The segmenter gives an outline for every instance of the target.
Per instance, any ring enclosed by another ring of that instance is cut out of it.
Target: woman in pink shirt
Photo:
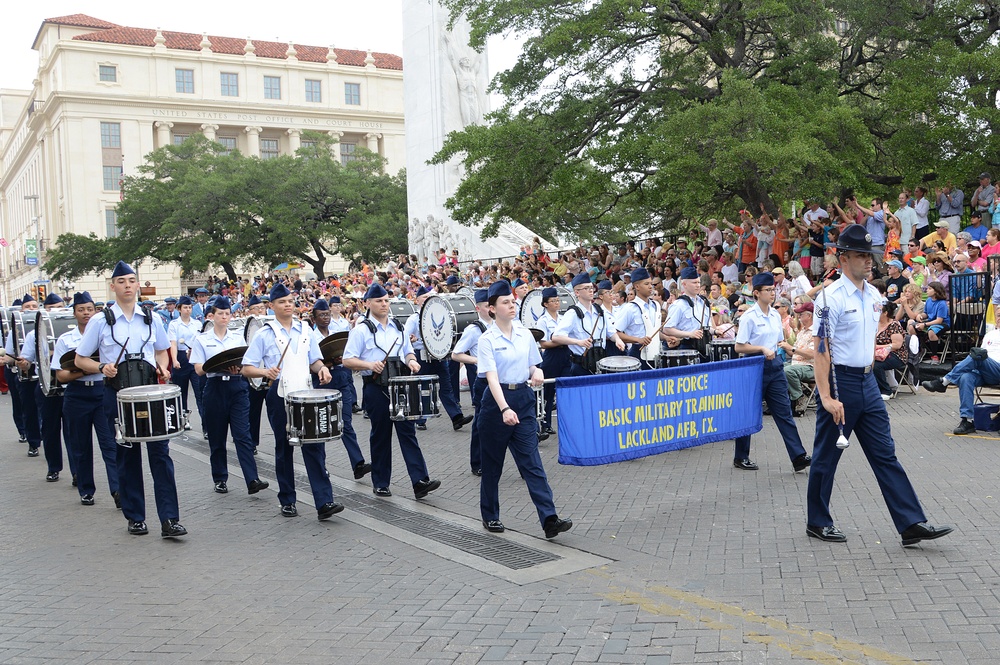
[[[993,254],[1000,253],[1000,228],[995,227],[988,230],[986,238],[987,242],[982,248],[980,257],[985,258]]]

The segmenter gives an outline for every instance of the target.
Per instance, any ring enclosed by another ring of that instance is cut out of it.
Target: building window
[[[121,166],[103,166],[103,189],[106,191],[119,191],[121,187],[121,181],[123,170]]]
[[[189,69],[175,69],[176,92],[181,93],[194,94],[194,71]]]
[[[102,82],[117,82],[117,68],[113,65],[99,65],[99,80]]]
[[[264,76],[264,99],[281,99],[281,77]]]
[[[360,83],[345,83],[345,104],[350,105],[361,105],[360,96]]]
[[[340,155],[342,164],[346,165],[347,163],[356,160],[356,144],[352,143],[342,143],[340,145]]]
[[[234,73],[220,73],[220,90],[222,96],[231,96],[235,97],[239,96],[238,74]]]
[[[117,223],[117,214],[115,209],[105,209],[106,233],[106,237],[111,238],[117,237],[119,234]]]
[[[260,143],[261,159],[271,159],[280,155],[279,150],[278,139],[261,138]]]
[[[229,155],[236,150],[237,145],[237,141],[236,137],[224,136],[220,136],[215,140],[224,147],[223,155]]]
[[[322,88],[320,80],[313,80],[305,79],[305,88],[306,102],[322,102]]]
[[[121,148],[121,127],[120,123],[105,122],[101,122],[100,127],[102,148]]]
[[[172,139],[174,145],[181,145],[190,136],[186,134],[174,134]]]
[[[300,148],[306,148],[310,150],[314,150],[317,145],[317,141],[313,140],[302,140],[300,144]]]

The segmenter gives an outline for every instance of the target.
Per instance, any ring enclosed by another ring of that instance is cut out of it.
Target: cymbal
[[[328,336],[319,343],[320,350],[323,355],[324,360],[330,362],[334,365],[339,365],[342,361],[342,357],[346,346],[349,332],[339,332]]]
[[[78,370],[77,366],[75,364],[76,352],[75,350],[71,350],[61,356],[59,360],[60,369],[69,371]],[[99,353],[95,352],[90,358],[95,361],[99,362]]]
[[[534,328],[529,328],[530,331],[536,342],[540,342],[544,338],[545,334],[544,331]]]
[[[249,347],[241,346],[226,350],[214,356],[205,362],[202,368],[205,373],[225,371],[232,367],[241,365],[243,357]]]

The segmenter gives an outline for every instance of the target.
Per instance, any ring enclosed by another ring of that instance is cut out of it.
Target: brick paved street
[[[852,446],[842,460],[834,493],[833,515],[850,540],[845,546],[821,543],[804,536],[806,474],[793,474],[771,419],[754,439],[755,473],[732,469],[732,441],[613,465],[587,468],[556,465],[554,438],[541,445],[560,514],[574,519],[574,529],[546,545],[524,485],[510,467],[501,482],[502,519],[512,534],[490,537],[562,556],[536,581],[518,584],[449,545],[386,525],[362,503],[371,497],[369,484],[354,482],[341,444],[328,444],[328,464],[335,486],[359,493],[347,496],[348,510],[324,524],[316,521],[306,485],[299,484],[299,518],[281,518],[274,489],[247,497],[232,451],[229,495],[215,495],[201,435],[172,444],[183,523],[191,535],[175,543],[158,537],[150,479],[146,483],[150,536],[129,537],[98,469],[98,505],[83,508],[66,472],[58,483],[46,483],[44,460],[27,458],[9,419],[10,397],[0,398],[0,500],[3,504],[0,549],[0,663],[475,663],[479,662],[568,663],[997,663],[1000,608],[1000,533],[990,531],[1000,497],[1000,439],[989,433],[962,438],[949,435],[957,422],[958,393],[902,395],[889,404],[899,454],[933,523],[956,525],[956,534],[922,547],[903,549],[859,446]],[[418,503],[412,499],[397,449],[392,506],[479,533],[478,480],[468,471],[467,432],[455,433],[446,419],[437,419],[419,436],[431,471],[443,488]],[[572,571],[571,561],[587,552],[607,562]],[[797,422],[809,450],[814,421],[811,413]],[[271,458],[269,440],[262,445],[262,469]],[[355,419],[366,450],[367,421]]]

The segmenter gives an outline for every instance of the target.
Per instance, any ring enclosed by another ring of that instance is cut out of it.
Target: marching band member
[[[481,514],[484,526],[489,532],[500,533],[506,529],[500,519],[499,484],[508,447],[515,463],[526,483],[546,537],[551,538],[572,528],[572,520],[558,518],[552,495],[538,450],[535,395],[528,382],[535,386],[541,385],[545,376],[538,367],[541,359],[537,346],[530,332],[517,321],[517,309],[510,286],[505,280],[492,284],[488,292],[489,313],[496,321],[480,338],[478,349],[479,370],[484,373],[489,388],[483,396],[480,418],[480,441],[482,449]]]
[[[178,299],[171,296],[164,299],[165,308],[157,312],[159,316],[163,319],[164,327],[168,329],[171,322],[180,318],[180,314],[177,310]]]
[[[260,421],[266,394],[266,390],[262,390],[251,389],[249,392],[249,400],[250,404],[249,417],[250,436],[253,443],[253,451],[256,456],[260,440]],[[248,299],[247,308],[248,315],[255,316],[264,316],[266,313],[266,307],[258,296],[255,294]]]
[[[106,470],[109,490],[117,508],[121,508],[116,457],[117,451],[114,432],[109,424],[104,405],[104,377],[101,373],[85,374],[80,369],[65,370],[59,369],[56,373],[57,380],[66,385],[63,401],[63,416],[65,421],[72,424],[65,431],[68,454],[76,459],[77,487],[82,505],[94,505],[96,489],[94,474],[94,453],[92,432],[96,433],[101,454]],[[91,319],[96,313],[94,302],[88,292],[74,294],[72,307],[77,326],[60,336],[54,347],[53,362],[57,364],[64,354],[76,350]]]
[[[452,351],[451,362],[457,364],[465,364],[475,372],[475,379],[470,388],[472,402],[474,409],[474,417],[471,428],[470,447],[470,462],[472,473],[477,476],[482,476],[481,450],[478,423],[482,397],[486,387],[485,377],[478,373],[478,345],[480,337],[492,323],[489,317],[488,296],[488,289],[479,289],[473,294],[479,319],[467,326]]]
[[[697,271],[694,267],[687,267],[681,270],[680,279],[682,294],[668,307],[667,320],[662,331],[668,336],[681,339],[680,348],[699,351],[710,342],[711,320],[711,307],[699,293],[700,283]]]
[[[27,372],[30,368],[30,363],[24,363],[19,360],[22,349],[14,347],[13,339],[14,331],[10,329],[5,344],[5,351],[4,362],[17,368],[16,379],[11,387],[12,394],[16,390],[21,408],[23,428],[28,445],[28,457],[37,457],[42,441],[37,402],[35,396],[35,383]],[[25,294],[21,300],[21,313],[30,312],[32,317],[38,309],[38,302],[29,294]]]
[[[584,376],[593,374],[596,369],[596,362],[603,357],[603,343],[597,344],[595,340],[612,339],[620,351],[625,351],[625,344],[620,335],[609,322],[601,308],[593,303],[594,287],[587,274],[581,273],[572,280],[573,292],[579,304],[575,305],[561,315],[557,326],[551,337],[551,342],[569,346],[571,364],[568,376]]]
[[[202,323],[192,317],[193,302],[189,296],[181,296],[177,301],[178,317],[170,322],[167,328],[167,336],[170,343],[170,351],[172,363],[171,382],[181,388],[182,407],[186,415],[192,413],[188,406],[188,385],[192,387],[201,423],[206,423],[203,405],[204,379],[196,373],[189,359],[194,340],[201,333]],[[185,421],[184,430],[191,430],[191,425]]]
[[[24,422],[24,417],[17,383],[17,375],[14,370],[14,356],[7,349],[13,349],[12,332],[11,330],[4,341],[5,345],[5,352],[0,361],[3,365],[3,372],[8,391],[11,397],[12,409],[12,418],[19,435],[19,442],[24,443],[27,439]],[[21,307],[22,299],[15,299],[12,303],[12,307]]]
[[[275,469],[279,487],[278,495],[282,516],[297,517],[293,448],[288,442],[285,397],[292,392],[311,389],[310,372],[318,374],[322,385],[329,384],[331,380],[330,372],[323,364],[319,346],[302,321],[294,319],[294,297],[284,284],[278,283],[271,289],[270,300],[276,316],[254,336],[243,359],[243,375],[248,378],[267,378],[272,381],[266,396],[267,413],[275,440]],[[324,442],[301,446],[301,453],[307,472],[319,521],[325,520],[342,511],[345,506],[334,501],[332,486],[325,466],[326,451]]]
[[[31,382],[34,388],[34,399],[38,414],[43,450],[48,469],[46,482],[57,482],[63,467],[62,442],[63,423],[62,419],[63,405],[63,398],[61,394],[45,395],[41,388],[41,381],[36,380]],[[18,361],[18,365],[22,372],[33,373],[38,378],[40,369],[36,352],[36,330],[33,329],[26,334],[22,344],[21,357]],[[58,294],[50,293],[43,302],[44,310],[49,311],[63,307],[64,301]],[[76,483],[76,457],[67,440],[67,457],[74,483]]]
[[[103,316],[93,318],[88,324],[78,347],[75,363],[87,376],[101,373],[106,377],[104,401],[105,413],[112,431],[117,411],[117,394],[119,387],[127,387],[119,376],[118,357],[124,357],[127,362],[138,362],[146,384],[156,383],[156,375],[166,380],[169,343],[165,330],[158,320],[154,323],[152,314],[143,312],[137,305],[136,299],[139,292],[139,284],[134,268],[120,260],[112,273],[111,289],[115,296],[115,303],[106,308]],[[173,462],[170,458],[168,440],[146,443],[162,537],[179,537],[187,534],[187,530],[179,523],[179,512]],[[143,480],[141,445],[134,444],[127,447],[120,444],[115,451],[123,515],[128,519],[128,533],[143,536],[149,531],[145,523],[145,499]],[[89,357],[99,351],[100,362]]]
[[[604,280],[597,284],[597,295],[595,299],[596,304],[600,305],[608,321],[608,325],[613,329],[617,330],[615,310],[616,308],[614,303],[615,297],[610,280]],[[605,356],[612,356],[619,355],[619,350],[612,340],[605,340]],[[621,337],[620,331],[618,336]]]
[[[542,360],[540,367],[545,375],[554,378],[565,376],[569,373],[571,365],[569,348],[552,340],[552,336],[557,328],[559,320],[560,297],[555,287],[545,287],[542,292],[542,302],[545,312],[536,322],[544,334],[540,344]],[[551,427],[552,414],[555,407],[555,387],[553,383],[543,385],[544,411],[544,420],[540,428],[540,439],[543,434],[546,438],[555,432]]]
[[[763,355],[765,359],[763,371],[762,393],[782,438],[795,472],[799,472],[810,466],[811,460],[801,442],[793,417],[783,362],[776,352],[785,342],[780,314],[772,306],[775,296],[773,275],[767,271],[752,276],[752,287],[757,302],[741,316],[736,338],[735,352],[746,355]],[[751,436],[747,435],[735,439],[734,467],[743,470],[757,470],[759,466],[749,459]]]
[[[642,369],[654,369],[659,361],[661,318],[659,305],[650,298],[654,287],[647,269],[639,267],[631,272],[634,299],[623,307],[615,321],[620,338],[625,342],[630,344],[628,355],[640,360]]]
[[[387,362],[402,362],[415,374],[421,370],[408,336],[404,335],[389,316],[389,295],[377,281],[370,287],[365,295],[368,307],[367,317],[352,329],[345,349],[343,363],[347,369],[361,372],[363,379],[363,405],[371,423],[370,444],[371,448],[373,493],[380,497],[392,496],[390,488],[392,456],[391,435],[394,428],[413,488],[415,497],[419,500],[440,487],[440,480],[430,480],[425,461],[416,438],[413,420],[390,420],[388,395],[385,389],[388,378]]]
[[[340,363],[331,369],[332,383],[327,387],[340,391],[342,408],[342,429],[341,440],[348,454],[355,480],[359,480],[371,472],[371,465],[366,462],[359,445],[356,433],[353,427],[353,407],[357,400],[352,373]],[[339,296],[331,296],[329,303],[321,298],[315,302],[313,308],[314,336],[318,344],[329,335],[339,332],[350,332],[350,323],[341,316],[335,322],[332,313],[335,308],[339,314],[341,305]],[[313,376],[314,387],[319,388],[318,377]]]
[[[210,294],[207,288],[199,287],[195,291],[196,302],[193,303],[192,317],[199,322],[204,322],[205,318],[205,311],[209,298]]]
[[[227,329],[231,316],[228,298],[221,296],[216,302],[212,328],[193,339],[190,361],[199,377],[206,377],[204,387],[204,398],[211,406],[211,416],[204,425],[209,435],[210,465],[216,493],[228,493],[227,426],[231,431],[238,460],[250,495],[270,486],[267,482],[260,479],[253,453],[253,444],[250,438],[248,419],[249,409],[249,387],[238,366],[233,366],[224,371],[205,373],[203,364],[223,351],[244,346],[243,336],[239,331]]]
[[[426,353],[420,331],[420,316],[410,316],[405,325],[403,332],[412,346],[420,367],[419,373],[439,376],[439,398],[442,406],[452,421],[453,429],[457,431],[473,420],[473,416],[464,416],[458,400],[458,396],[452,390],[452,384],[446,360],[436,360],[429,357],[423,357]],[[419,310],[432,292],[422,285],[416,295],[415,304]],[[416,424],[418,429],[426,430],[426,419],[420,419]]]

